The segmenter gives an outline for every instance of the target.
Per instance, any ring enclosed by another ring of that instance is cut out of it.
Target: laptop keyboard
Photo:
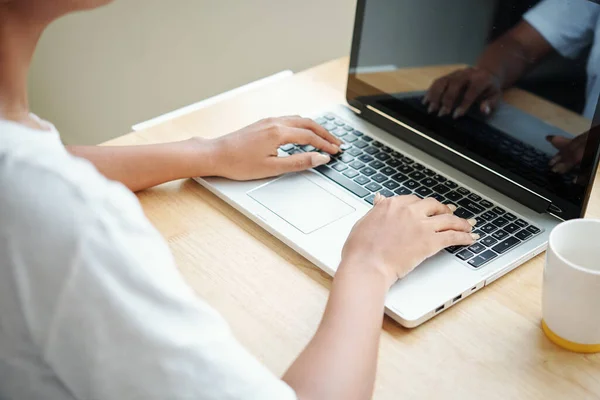
[[[313,169],[365,201],[372,205],[377,192],[386,197],[414,194],[421,198],[432,197],[445,204],[453,204],[458,207],[454,214],[462,218],[476,218],[478,223],[474,232],[480,235],[480,239],[472,246],[455,246],[445,249],[459,260],[472,268],[477,269],[535,236],[541,233],[540,229],[515,214],[496,205],[492,202],[452,181],[442,174],[375,140],[352,126],[333,114],[327,114],[314,120],[343,141],[342,152],[331,157],[331,162]],[[317,150],[309,145],[304,146],[288,144],[279,148],[290,155]]]

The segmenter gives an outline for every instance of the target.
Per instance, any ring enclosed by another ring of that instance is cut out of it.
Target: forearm
[[[211,175],[214,163],[212,159],[209,142],[198,139],[192,139],[184,141],[161,144],[130,146],[67,146],[68,151],[76,156],[84,158],[93,163],[100,173],[109,179],[121,182],[132,191],[139,191],[165,182],[188,177]]]
[[[321,324],[312,340],[286,373],[283,379],[295,390],[300,400],[362,400],[371,398],[374,384],[378,349],[384,310],[385,298],[389,285],[384,275],[372,269],[368,270],[365,266],[356,266],[342,265],[336,274],[328,303]]]

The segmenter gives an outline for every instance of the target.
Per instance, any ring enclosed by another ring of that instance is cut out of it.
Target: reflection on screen
[[[560,204],[580,207],[587,181],[578,180],[587,139],[600,91],[600,16],[600,5],[586,0],[499,1],[489,0],[433,0],[421,1],[374,0],[366,2],[358,51],[350,71],[361,84],[356,91],[360,102],[374,104],[451,148]]]

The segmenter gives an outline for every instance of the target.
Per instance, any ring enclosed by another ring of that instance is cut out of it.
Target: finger
[[[442,97],[445,91],[448,84],[448,77],[444,77],[435,81],[430,88],[426,96],[430,104],[428,110],[430,114],[434,112],[438,111],[439,106]]]
[[[289,143],[294,143],[302,145],[311,145],[319,149],[327,152],[331,154],[335,154],[339,152],[339,147],[336,145],[329,142],[316,134],[311,130],[301,128],[289,127],[284,127],[281,140],[282,144]]]
[[[330,156],[315,152],[306,152],[308,153],[297,154],[286,157],[272,157],[268,160],[270,171],[273,171],[272,176],[293,172],[301,171],[325,164],[330,161]]]
[[[578,165],[582,161],[584,149],[579,147],[573,143],[566,148],[560,151],[560,154],[552,159],[551,162],[558,158],[558,159],[552,169],[553,172],[560,174],[564,174],[568,172]]]
[[[404,195],[400,196],[394,196],[392,199],[394,205],[399,206],[408,206],[410,205],[422,201],[420,200],[422,199],[415,195]]]
[[[471,219],[467,220],[450,214],[444,214],[431,217],[428,222],[432,224],[435,231],[438,232],[448,231],[449,230],[467,232],[471,232],[473,228],[477,222],[475,219]]]
[[[480,109],[480,110],[484,115],[488,116],[492,114],[492,113],[496,108],[502,96],[501,92],[494,95],[493,95],[487,99],[481,102]]]
[[[442,105],[438,114],[438,117],[442,117],[450,114],[454,108],[465,89],[468,84],[468,78],[466,74],[465,74],[453,80],[449,83],[443,96],[441,102]]]
[[[436,233],[436,238],[438,242],[440,249],[446,248],[452,246],[469,246],[475,243],[475,241],[479,239],[479,234],[469,233],[461,231],[448,230],[442,232]]]
[[[549,135],[550,136],[546,136],[546,140],[552,144],[556,149],[560,150],[567,147],[572,141],[572,139],[565,137],[561,136]]]
[[[489,86],[480,81],[475,81],[470,84],[467,89],[460,104],[456,109],[453,115],[453,118],[456,119],[461,117],[465,115],[472,106],[483,94],[487,90]]]
[[[447,214],[452,214],[453,211],[446,205],[443,204],[433,198],[427,198],[418,202],[413,205],[415,207],[426,216],[428,217],[436,215]]]
[[[378,192],[375,194],[374,201],[374,206],[376,206],[381,203],[386,199],[386,197],[382,195]]]
[[[320,125],[311,119],[307,118],[295,117],[290,117],[285,120],[288,126],[310,130],[322,138],[331,143],[337,146],[341,145],[343,142]]]

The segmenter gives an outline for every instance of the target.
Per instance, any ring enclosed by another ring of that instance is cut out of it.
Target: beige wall
[[[131,125],[287,68],[297,71],[349,53],[355,4],[354,0],[117,0],[112,5],[96,11],[66,17],[50,27],[41,40],[30,76],[30,100],[33,111],[56,124],[66,143],[93,144],[129,132]]]

